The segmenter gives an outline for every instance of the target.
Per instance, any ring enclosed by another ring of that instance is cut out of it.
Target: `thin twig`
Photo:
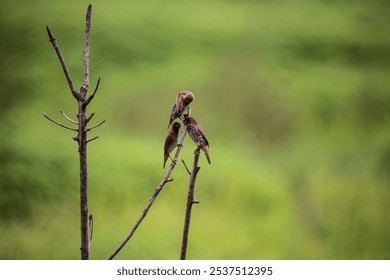
[[[143,220],[146,216],[152,205],[160,192],[163,188],[164,186],[167,182],[171,182],[173,179],[169,177],[176,165],[176,163],[182,147],[182,146],[183,145],[178,145],[174,158],[172,161],[170,166],[167,171],[162,180],[153,193],[142,213],[128,234],[125,238],[120,244],[108,258],[108,260],[112,260],[125,245],[130,239]],[[184,128],[181,136],[180,143],[181,144],[183,143],[185,136],[187,132],[187,128],[185,126]]]
[[[59,59],[65,75],[70,89],[74,97],[78,100],[79,98],[79,96],[76,90],[72,80],[71,76],[64,59],[58,44],[54,35],[50,28],[51,27],[46,26],[47,31],[51,42],[56,52]]]
[[[69,121],[75,124],[77,124],[79,123],[75,121],[69,117],[61,110],[60,109],[60,113]]]
[[[85,102],[85,105],[88,105],[94,97],[99,87],[100,81],[100,77],[97,82],[97,84],[94,91],[93,92],[87,99]]]
[[[104,119],[103,121],[89,128],[87,128],[87,131],[89,131],[93,129],[98,127],[106,122]]]
[[[184,166],[187,171],[188,174],[191,175],[191,173],[186,164],[184,160],[182,158],[182,162]]]
[[[84,72],[84,79],[82,88],[80,91],[80,93],[83,99],[84,99],[88,90],[89,84],[89,65],[90,47],[90,43],[91,23],[91,18],[92,6],[93,5],[89,4],[86,15],[86,25],[85,32],[84,47],[83,52]]]
[[[86,141],[86,143],[92,142],[92,141],[97,139],[98,137],[99,139],[99,136],[95,136],[97,137],[94,137]]]
[[[86,119],[87,123],[92,119],[95,114],[96,113],[93,113]]]
[[[66,129],[74,131],[78,131],[78,129],[69,127],[56,121],[50,117],[45,113],[44,112],[44,116],[49,120],[57,125]]]
[[[199,158],[200,152],[200,147],[198,146],[194,152],[194,160],[191,174],[189,182],[188,194],[187,199],[185,218],[183,232],[183,234],[181,252],[180,258],[181,260],[185,260],[186,259],[188,240],[190,222],[192,209],[192,205],[195,203],[199,203],[199,201],[195,201],[194,199],[195,187],[196,178],[200,168],[198,165]]]

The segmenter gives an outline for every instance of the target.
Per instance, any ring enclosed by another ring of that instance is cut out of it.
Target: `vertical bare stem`
[[[87,128],[86,107],[85,98],[89,85],[89,53],[90,37],[91,15],[92,6],[91,3],[88,7],[86,17],[86,27],[83,53],[84,67],[84,80],[83,85],[80,90],[81,97],[78,101],[78,106],[79,112],[78,116],[79,126],[78,137],[80,168],[80,215],[81,249],[81,259],[85,260],[89,260],[90,242],[89,234],[88,195],[87,172]]]
[[[89,260],[90,241],[89,237],[88,220],[88,200],[87,167],[87,144],[86,121],[86,115],[85,109],[81,101],[79,101],[79,112],[78,116],[79,124],[78,140],[79,146],[80,177],[80,221],[81,243],[81,259],[85,260]]]
[[[93,113],[88,119],[86,116],[86,108],[97,92],[100,80],[100,77],[93,93],[87,98],[86,97],[89,85],[89,62],[90,42],[91,18],[92,6],[89,4],[86,15],[86,23],[84,44],[83,51],[84,73],[84,80],[79,93],[76,91],[68,69],[66,65],[59,46],[50,28],[46,26],[50,40],[54,47],[63,69],[71,91],[78,103],[78,128],[75,129],[62,124],[52,119],[44,113],[44,115],[47,119],[64,128],[79,132],[78,135],[72,139],[77,141],[79,146],[80,182],[80,222],[81,244],[80,248],[81,254],[81,259],[85,260],[89,260],[90,244],[91,237],[90,239],[88,207],[87,162],[87,143],[97,138],[97,136],[87,141],[87,132],[99,126],[105,122],[104,121],[87,129],[87,124],[93,116]],[[77,123],[69,118],[65,113],[61,111],[61,114],[68,120],[73,123]]]
[[[196,178],[200,168],[198,165],[199,157],[200,153],[200,149],[198,146],[197,148],[194,152],[194,160],[192,170],[190,177],[188,192],[186,208],[185,219],[184,223],[182,243],[180,259],[182,260],[186,260],[188,240],[190,223],[192,208],[193,203],[198,203],[194,200],[195,186]]]
[[[87,10],[86,19],[86,27],[85,32],[84,47],[83,52],[84,72],[83,90],[85,91],[84,98],[89,86],[89,71],[90,43],[91,23],[91,18],[92,6],[90,3]]]

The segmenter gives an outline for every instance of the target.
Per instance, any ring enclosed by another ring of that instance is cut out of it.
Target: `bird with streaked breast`
[[[209,143],[207,138],[202,128],[201,127],[193,117],[185,116],[184,124],[186,125],[188,133],[190,137],[199,148],[203,150],[206,156],[208,163],[211,164],[211,160],[209,154]]]
[[[164,159],[163,168],[165,168],[166,160],[167,162],[168,157],[170,157],[170,154],[177,145],[178,141],[178,136],[179,130],[181,126],[180,123],[176,122],[174,122],[170,127],[170,128],[167,134],[164,146]]]

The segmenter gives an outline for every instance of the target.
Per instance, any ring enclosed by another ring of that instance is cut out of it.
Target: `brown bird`
[[[204,152],[206,156],[208,163],[211,164],[211,160],[209,154],[209,143],[207,138],[203,130],[193,117],[188,117],[187,115],[184,122],[187,127],[187,129],[191,139],[195,142],[195,144],[201,148]]]
[[[170,154],[177,145],[178,141],[178,133],[181,126],[180,123],[176,122],[174,122],[170,127],[170,129],[166,137],[164,148],[164,159],[163,168],[165,168],[166,160],[167,162],[168,157],[170,157]]]
[[[183,114],[185,110],[189,105],[195,98],[193,93],[190,91],[186,90],[177,94],[176,99],[176,101],[172,109],[170,117],[169,122],[168,128],[175,119],[178,118],[182,117]]]

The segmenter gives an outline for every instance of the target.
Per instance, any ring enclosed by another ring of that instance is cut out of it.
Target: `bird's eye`
[[[186,99],[184,101],[185,104],[189,104],[191,101],[192,100]]]

